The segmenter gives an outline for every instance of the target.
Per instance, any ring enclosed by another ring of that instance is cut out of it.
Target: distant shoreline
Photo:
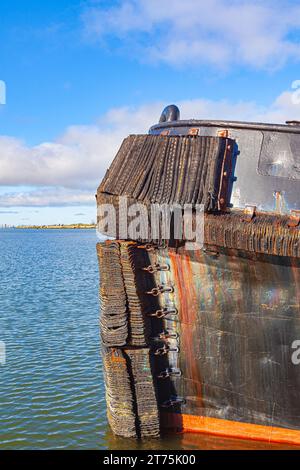
[[[45,230],[49,229],[53,230],[62,229],[96,229],[96,224],[71,224],[67,225],[43,225],[39,226],[31,225],[26,225],[14,227],[17,229],[28,229],[33,230],[31,229],[40,230]]]

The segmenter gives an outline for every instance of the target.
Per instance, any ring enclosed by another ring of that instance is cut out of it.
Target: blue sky
[[[6,105],[0,105],[0,224],[53,223],[88,221],[95,219],[94,195],[96,188],[122,140],[130,132],[147,132],[149,126],[157,121],[162,107],[173,102],[180,105],[183,117],[283,121],[290,118],[300,118],[299,107],[291,101],[292,83],[300,77],[300,3],[295,1],[272,1],[212,0],[208,2],[201,0],[177,0],[75,1],[2,0],[0,7],[0,80],[5,81],[7,88]]]

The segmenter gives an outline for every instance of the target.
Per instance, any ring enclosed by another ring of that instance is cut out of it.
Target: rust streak
[[[178,289],[178,293],[180,305],[179,312],[181,323],[181,341],[186,359],[186,363],[188,367],[187,373],[189,378],[193,380],[194,390],[194,394],[202,404],[202,393],[201,376],[199,368],[200,364],[196,352],[195,347],[197,344],[197,340],[194,336],[196,329],[194,328],[197,317],[197,299],[194,284],[193,273],[190,258],[186,255],[180,255],[170,251],[170,258],[174,275],[176,287]]]

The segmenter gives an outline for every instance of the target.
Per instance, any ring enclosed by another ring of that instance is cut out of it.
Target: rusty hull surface
[[[166,300],[167,304],[175,302],[179,316],[172,322],[164,320],[166,329],[178,332],[179,353],[168,354],[170,367],[181,369],[182,376],[169,378],[177,396],[185,400],[177,405],[177,413],[292,429],[300,430],[300,403],[299,399],[300,375],[297,366],[293,365],[291,358],[293,351],[291,347],[294,340],[300,337],[300,261],[260,255],[245,256],[238,253],[209,254],[202,251],[189,253],[183,250],[167,249],[151,256],[160,258],[160,263],[170,263],[170,272],[157,275],[160,283],[166,281],[175,287],[174,298]],[[167,398],[164,385],[158,388],[162,404]]]

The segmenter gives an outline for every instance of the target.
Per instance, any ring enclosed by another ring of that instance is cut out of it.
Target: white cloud
[[[28,191],[17,192],[15,188],[13,192],[0,195],[0,206],[4,207],[33,206],[46,206],[90,204],[94,204],[94,195],[97,187],[115,155],[123,139],[131,133],[146,133],[150,126],[158,121],[161,111],[166,103],[154,103],[134,108],[126,107],[113,109],[99,119],[96,124],[88,126],[70,126],[57,141],[45,143],[32,147],[12,137],[0,136],[0,186],[16,186],[28,187]],[[268,122],[284,122],[288,119],[300,119],[300,105],[293,104],[292,92],[285,91],[268,107],[262,107],[253,102],[242,101],[234,102],[224,100],[216,101],[202,99],[188,100],[177,103],[181,111],[181,119],[220,119]]]
[[[7,211],[1,211],[0,209],[0,213],[1,215],[14,214],[18,214],[18,211],[9,211],[5,210]]]
[[[95,205],[95,197],[91,191],[73,191],[62,188],[43,188],[45,189],[25,192],[13,192],[1,195],[0,200],[0,207],[44,207],[42,206],[52,207],[90,205]],[[4,214],[4,212],[0,212],[0,213]]]
[[[21,185],[26,186],[60,186],[68,188],[78,188],[95,189],[115,154],[123,138],[131,132],[146,132],[152,123],[156,121],[162,108],[163,104],[154,104],[137,109],[123,108],[110,110],[106,115],[101,117],[97,124],[86,126],[70,126],[56,142],[46,142],[33,147],[29,147],[21,141],[12,137],[0,136],[0,185],[5,186]]]
[[[268,106],[263,106],[259,105],[255,102],[247,101],[242,101],[234,102],[227,100],[214,101],[201,99],[184,101],[178,104],[181,110],[181,118],[216,119],[232,120],[239,121],[275,123],[285,123],[286,120],[300,120],[300,104],[293,103],[293,92],[286,91],[281,94]]]
[[[289,59],[300,59],[300,41],[295,38],[300,29],[300,5],[290,0],[267,0],[263,2],[259,0],[173,0],[169,1],[153,0],[121,0],[117,6],[108,7],[100,6],[87,8],[82,16],[85,34],[89,37],[101,41],[112,38],[119,39],[120,47],[129,46],[142,59],[166,62],[173,65],[207,63],[223,67],[238,64],[261,68],[272,68],[280,66]],[[293,40],[290,35],[296,33]]]

